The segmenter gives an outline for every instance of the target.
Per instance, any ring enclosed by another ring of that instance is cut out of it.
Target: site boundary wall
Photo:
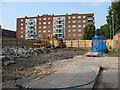
[[[27,47],[31,47],[33,42],[37,42],[35,40],[31,40],[17,39],[10,39],[4,38],[6,39],[2,39],[2,47],[22,47],[26,46]]]
[[[12,47],[24,47],[24,46],[28,47],[32,47],[33,42],[37,42],[37,40],[31,40],[17,39],[12,39],[4,38],[6,39],[2,39],[2,47],[7,47],[5,46]],[[67,48],[68,47],[92,47],[92,40],[66,40],[62,41],[65,42]],[[120,48],[120,41],[119,40],[115,40],[115,47],[116,49]],[[106,40],[107,46],[108,48],[110,45],[113,46],[113,40]]]

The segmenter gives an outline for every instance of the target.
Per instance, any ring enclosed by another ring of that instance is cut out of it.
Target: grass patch
[[[117,51],[110,51],[105,55],[110,56],[118,56],[118,55]]]
[[[92,49],[92,47],[68,47],[71,48],[83,48],[88,49]]]

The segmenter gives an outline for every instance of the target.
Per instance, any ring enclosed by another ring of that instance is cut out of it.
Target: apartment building
[[[7,38],[16,38],[16,31],[6,29],[2,29],[1,24],[0,26],[0,38],[4,38],[2,39]]]
[[[75,13],[74,14],[58,15],[53,15],[55,14],[51,15],[45,14],[41,16],[38,15],[37,17],[29,17],[25,16],[25,18],[17,18],[17,38],[26,39],[38,40],[41,39],[46,36],[50,36],[51,34],[56,35],[59,39],[68,40],[78,40],[82,39],[83,35],[84,35],[84,31],[83,31],[85,26],[89,23],[93,23],[94,25],[94,13],[85,14],[81,14]]]

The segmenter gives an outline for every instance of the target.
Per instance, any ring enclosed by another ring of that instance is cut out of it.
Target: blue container
[[[92,52],[98,52],[100,57],[101,56],[102,56],[104,52],[106,55],[106,37],[95,36],[93,37],[92,38]]]

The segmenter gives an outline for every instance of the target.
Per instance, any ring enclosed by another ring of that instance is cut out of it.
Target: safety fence
[[[64,40],[64,42],[65,42],[67,47],[92,47],[92,43],[91,45],[92,41],[93,40]]]

